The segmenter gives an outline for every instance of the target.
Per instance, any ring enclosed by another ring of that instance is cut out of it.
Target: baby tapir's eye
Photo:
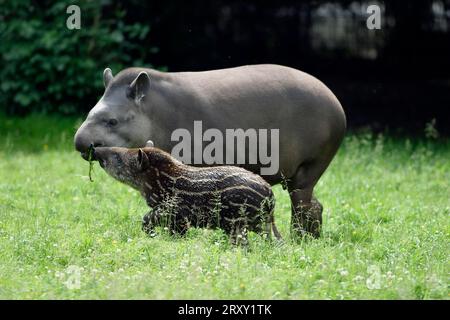
[[[108,124],[109,126],[113,126],[117,125],[118,122],[117,119],[111,118],[113,119],[108,120]]]

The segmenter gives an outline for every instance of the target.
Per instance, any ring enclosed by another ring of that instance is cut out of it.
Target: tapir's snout
[[[85,147],[85,144],[79,140],[76,139],[75,142],[75,149],[80,152],[81,155],[83,159],[88,160],[87,147]]]
[[[74,141],[75,149],[81,153],[85,153],[88,149],[90,145],[90,142],[85,135],[81,132],[81,127],[76,133],[74,137]]]
[[[83,130],[83,126],[78,129],[78,130],[75,135],[74,140],[74,145],[76,150],[81,153],[82,158],[86,160],[89,160],[89,151],[92,146],[94,147],[98,147],[103,145],[103,144],[97,141],[92,141],[92,140],[89,135],[85,133],[85,130]]]
[[[89,160],[89,154],[90,148],[99,147],[103,146],[102,145],[101,143],[97,143],[89,142],[89,140],[86,140],[76,135],[74,141],[76,150],[80,152],[81,155],[84,160]]]

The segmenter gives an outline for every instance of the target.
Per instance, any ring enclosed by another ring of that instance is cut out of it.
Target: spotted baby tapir
[[[174,234],[184,235],[190,227],[197,227],[214,229],[219,228],[230,236],[231,244],[248,244],[247,235],[248,231],[256,232],[270,238],[272,230],[277,239],[282,239],[274,223],[274,197],[270,185],[261,177],[242,168],[231,166],[209,167],[195,167],[184,164],[174,158],[169,154],[155,147],[135,148],[130,149],[118,147],[96,147],[93,151],[92,156],[109,175],[141,192],[151,210],[143,217],[143,230],[151,235],[157,225],[166,227]]]

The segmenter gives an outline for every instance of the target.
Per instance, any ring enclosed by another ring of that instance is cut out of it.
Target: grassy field
[[[278,186],[274,188],[277,197],[276,214],[279,229],[287,241],[283,244],[265,242],[256,235],[251,235],[249,249],[231,248],[226,237],[219,231],[192,229],[185,238],[174,239],[163,233],[154,238],[147,237],[140,229],[141,217],[148,209],[138,193],[108,177],[96,164],[91,183],[88,178],[88,164],[73,150],[72,137],[79,120],[35,116],[19,120],[0,117],[0,298],[53,299],[106,298],[185,299],[210,298],[251,299],[449,299],[450,167],[450,144],[448,140],[415,139],[411,140],[372,135],[367,133],[349,134],[337,156],[316,188],[316,194],[324,206],[323,238],[295,243],[289,239],[290,208],[287,194]]]

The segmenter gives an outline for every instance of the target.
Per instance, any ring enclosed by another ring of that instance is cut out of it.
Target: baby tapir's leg
[[[272,231],[276,239],[279,241],[283,240],[281,235],[276,226],[274,218],[274,209],[273,206],[269,215],[270,226],[269,229],[270,230],[269,232]]]
[[[190,227],[191,227],[191,223],[187,216],[186,216],[182,214],[178,213],[171,222],[170,226],[170,230],[173,235],[175,235],[184,236],[187,232]]]
[[[232,245],[240,246],[246,246],[248,245],[248,241],[247,228],[244,226],[236,225],[232,230],[230,236],[230,241]]]
[[[154,207],[153,210],[149,211],[146,215],[145,214],[142,220],[142,230],[148,234],[154,236],[155,234],[154,228],[158,226],[165,226],[167,225],[166,216],[162,210],[158,207]]]
[[[278,241],[282,241],[283,239],[279,231],[278,230],[274,221],[272,221],[271,226],[275,237]]]
[[[271,216],[265,221],[264,222],[264,227],[263,236],[267,237],[266,238],[266,239],[271,240],[272,231],[277,240],[282,240],[282,237],[276,226],[273,216]]]
[[[154,235],[155,233],[154,229],[156,226],[167,227],[171,234],[176,235],[183,235],[186,233],[190,226],[189,220],[187,218],[187,213],[179,209],[176,213],[171,213],[167,212],[162,208],[155,207],[152,211],[148,212],[143,218],[142,223],[142,230],[150,235]]]
[[[264,230],[262,235],[266,238],[266,239],[271,240],[272,227],[271,222],[266,222],[268,221],[264,222]]]
[[[153,236],[155,233],[154,228],[160,224],[159,217],[155,209],[154,211],[150,211],[145,215],[144,216],[142,220],[142,230],[146,233]]]
[[[232,245],[238,245],[247,246],[248,244],[248,224],[247,217],[245,216],[240,216],[242,217],[232,218],[228,218],[224,219],[227,221],[228,227],[225,229],[228,229],[230,237],[230,241]]]
[[[169,231],[170,234],[173,235],[181,236],[185,235],[188,230],[191,226],[191,222],[189,218],[189,208],[179,208],[168,210],[165,208],[160,208],[157,212],[158,225]]]

